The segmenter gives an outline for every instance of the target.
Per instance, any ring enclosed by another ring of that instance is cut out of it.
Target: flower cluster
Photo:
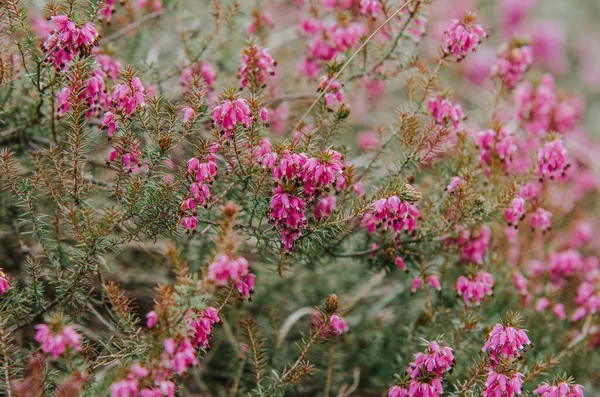
[[[209,308],[194,312],[194,314],[189,313],[187,321],[191,329],[190,331],[190,335],[193,346],[198,346],[204,349],[208,349],[211,336],[212,336],[213,328],[216,324],[221,323],[216,308],[210,307]]]
[[[238,71],[241,87],[244,88],[250,85],[254,87],[259,87],[263,85],[265,80],[266,75],[274,75],[275,73],[276,62],[272,58],[267,49],[262,49],[256,45],[252,45],[242,51],[242,60]]]
[[[461,276],[457,281],[456,287],[457,295],[463,297],[467,308],[474,304],[479,305],[485,296],[491,296],[493,293],[493,278],[491,274],[485,271],[481,271],[472,278]]]
[[[542,179],[548,178],[553,179],[557,179],[565,175],[565,173],[570,166],[568,153],[565,147],[564,147],[561,139],[555,139],[555,140],[548,142],[539,149],[537,157],[537,168],[538,176]]]
[[[378,229],[385,230],[392,230],[396,235],[403,231],[410,233],[416,229],[418,219],[420,214],[418,208],[412,203],[401,200],[396,194],[388,197],[377,200],[373,205],[373,209],[363,217],[362,223],[371,234]]]
[[[312,38],[311,42],[308,49],[308,54],[304,60],[299,63],[298,68],[299,72],[311,78],[317,78],[322,64],[330,61],[340,54],[356,45],[360,36],[366,32],[366,27],[361,23],[353,23],[345,26],[336,22],[326,22],[316,19],[306,18],[301,21],[300,27],[300,31],[305,35]]]
[[[479,151],[480,161],[489,167],[491,165],[494,154],[502,163],[505,171],[509,171],[511,166],[513,163],[513,155],[517,152],[518,148],[514,135],[506,128],[502,125],[497,131],[493,129],[489,129],[479,132],[477,139],[477,144]]]
[[[487,340],[483,348],[483,352],[488,352],[493,360],[497,360],[501,355],[507,358],[519,356],[519,351],[524,350],[531,343],[527,335],[527,331],[526,330],[500,324],[496,324],[493,329],[487,337]]]
[[[39,324],[35,327],[36,329],[35,340],[41,344],[41,348],[43,352],[51,354],[52,358],[56,359],[66,351],[67,347],[71,347],[74,351],[82,351],[81,341],[80,343],[81,338],[74,326],[70,325],[65,326],[59,333],[53,333],[49,326],[46,324]]]
[[[294,242],[300,235],[302,229],[306,227],[307,221],[305,215],[305,210],[306,204],[301,198],[294,196],[286,192],[282,186],[278,186],[273,193],[269,210],[269,216],[270,220],[276,227],[281,228],[282,234],[282,243],[286,251],[290,251]]]
[[[388,397],[438,397],[444,392],[442,382],[444,375],[450,371],[456,362],[451,348],[446,346],[440,346],[437,342],[433,341],[428,344],[426,352],[416,353],[414,362],[410,364],[408,369],[409,379],[408,384],[392,386],[388,393]]]
[[[250,273],[249,272],[249,265],[246,259],[242,257],[233,258],[220,252],[215,258],[213,262],[209,265],[208,272],[208,279],[220,285],[224,285],[230,281],[234,282],[239,293],[244,297],[249,297],[254,291],[254,285],[255,275]]]
[[[326,104],[329,109],[333,109],[334,101],[337,100],[337,102],[341,104],[344,99],[342,85],[339,81],[333,80],[326,76],[322,76],[317,90],[321,91],[326,90],[324,98]]]
[[[482,393],[482,397],[493,397],[497,396],[512,397],[522,394],[523,374],[516,372],[516,371],[511,374],[507,375],[503,373],[498,373],[491,369],[487,376],[485,384],[486,389]]]
[[[498,57],[499,59],[492,69],[492,75],[500,77],[509,88],[514,87],[523,77],[525,73],[533,63],[533,56],[531,47],[527,45],[518,46],[513,43],[506,43],[499,48],[498,53]]]
[[[189,190],[189,196],[184,199],[180,205],[180,209],[182,213],[182,223],[187,231],[194,231],[197,225],[196,210],[197,205],[207,206],[211,197],[210,186],[217,177],[217,163],[215,153],[218,147],[215,145],[211,145],[203,160],[196,158],[191,158],[188,162],[187,176],[190,181]]]
[[[512,202],[510,207],[505,209],[504,212],[505,218],[509,226],[513,226],[516,228],[519,222],[523,219],[525,212],[525,200],[520,197],[516,197]]]
[[[469,230],[466,230],[461,233],[456,240],[456,244],[458,245],[460,253],[460,259],[466,261],[481,265],[483,264],[484,258],[491,240],[491,230],[487,225],[483,225],[477,233],[473,233]]]
[[[464,58],[470,50],[475,51],[478,46],[487,35],[482,26],[474,23],[475,19],[474,15],[470,13],[466,13],[461,19],[452,19],[451,25],[444,33],[445,37],[444,46],[444,53],[448,55],[455,55],[459,61]]]
[[[540,207],[536,211],[532,213],[531,218],[531,229],[538,229],[544,232],[550,230],[551,226],[552,213]]]
[[[438,94],[429,98],[427,106],[429,111],[437,123],[446,126],[449,122],[455,130],[458,128],[460,123],[465,119],[465,115],[460,104],[454,104],[440,94]]]
[[[551,385],[547,383],[544,383],[537,388],[534,393],[542,397],[584,397],[583,388],[581,385],[577,384],[572,385],[564,381],[563,381],[555,385]]]
[[[213,122],[215,126],[219,126],[225,133],[227,139],[231,139],[239,124],[240,125],[247,129],[252,125],[252,116],[249,108],[245,100],[241,98],[236,99],[228,99],[223,101],[219,106],[215,107],[213,114]]]
[[[109,154],[107,162],[109,164],[119,159],[121,168],[124,172],[135,174],[140,172],[143,168],[141,161],[142,153],[140,149],[140,144],[137,140],[131,141],[121,140],[122,144],[117,148],[113,148]]]
[[[98,45],[98,39],[99,35],[94,26],[90,23],[79,25],[72,21],[65,15],[57,15],[50,18],[55,27],[44,42],[42,47],[49,62],[53,64],[56,70],[62,71],[66,70],[77,54],[84,56],[90,54],[93,47]]]

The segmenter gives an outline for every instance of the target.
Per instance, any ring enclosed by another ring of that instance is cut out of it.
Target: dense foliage
[[[566,2],[525,0],[263,0],[253,1],[123,0],[0,1],[0,240],[0,394],[12,396],[71,396],[312,395],[416,397],[458,396],[510,397],[518,395],[581,397],[600,389],[600,246],[596,243],[599,149],[595,141],[593,115],[600,86],[594,14],[600,12],[595,1]]]

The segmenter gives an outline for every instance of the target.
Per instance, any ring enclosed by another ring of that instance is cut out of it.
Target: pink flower
[[[330,217],[335,207],[336,200],[336,196],[325,196],[327,197],[320,198],[317,202],[313,210],[313,214],[316,220],[321,220],[322,218],[326,218]]]
[[[462,177],[458,176],[454,176],[456,177],[452,177],[450,182],[448,186],[447,186],[445,190],[450,193],[453,193],[459,186],[463,180]]]
[[[511,375],[506,375],[502,373],[498,373],[493,370],[489,371],[485,384],[486,388],[482,393],[482,397],[494,397],[498,396],[509,397],[513,397],[522,393],[523,374],[515,372]]]
[[[523,77],[525,73],[533,63],[532,47],[526,45],[520,46],[512,44],[504,44],[498,51],[498,61],[493,68],[491,72],[493,76],[499,76],[509,88],[514,87]]]
[[[58,115],[61,116],[65,114],[69,110],[71,106],[71,89],[68,87],[64,87],[56,96],[56,102],[58,106]]]
[[[336,314],[334,314],[330,317],[330,321],[332,329],[336,334],[341,335],[347,332],[348,332],[349,328],[345,320],[340,317]]]
[[[352,186],[353,190],[358,196],[362,196],[364,195],[364,191],[360,182],[357,182]]]
[[[461,105],[459,104],[454,105],[440,94],[438,94],[429,98],[427,107],[437,123],[445,126],[449,122],[456,130],[458,127],[460,122],[464,120],[466,116],[463,113]]]
[[[463,297],[467,307],[470,307],[474,302],[478,307],[485,296],[491,296],[493,293],[493,278],[491,274],[483,271],[480,271],[477,275],[470,279],[463,276],[459,277],[456,286],[457,295]]]
[[[329,109],[333,109],[334,101],[336,101],[341,104],[344,99],[342,85],[339,81],[333,80],[326,76],[322,76],[317,90],[321,91],[325,90],[325,103]]]
[[[142,153],[139,146],[139,142],[135,141],[132,142],[124,141],[120,144],[119,150],[113,149],[110,153],[108,161],[109,164],[117,159],[121,159],[121,166],[123,171],[135,174],[142,170],[141,165],[141,159]]]
[[[564,381],[560,382],[560,383],[553,385],[546,383],[541,384],[534,392],[536,394],[542,397],[584,397],[583,390],[583,386],[576,384],[570,384]]]
[[[406,272],[408,272],[408,269],[402,257],[398,256],[397,255],[394,259],[394,262],[397,267]]]
[[[379,134],[374,131],[366,131],[360,132],[357,136],[357,143],[358,147],[361,152],[370,152],[376,150],[381,145]]]
[[[183,123],[184,125],[191,121],[193,122],[193,120],[195,117],[196,113],[194,109],[190,107],[187,106],[183,108],[184,117],[183,115]]]
[[[343,176],[343,169],[344,167],[341,154],[331,149],[326,149],[319,158],[309,158],[303,165],[300,175],[304,184],[304,192],[308,197],[312,197],[333,183],[339,176]]]
[[[113,89],[113,93],[111,102],[115,109],[118,110],[124,111],[126,115],[130,115],[139,107],[145,106],[145,100],[146,92],[141,80],[137,77],[133,77],[127,84],[116,84]]]
[[[427,280],[430,285],[436,290],[440,292],[442,288],[438,277],[437,275],[428,275]]]
[[[277,227],[281,228],[282,236],[282,243],[286,251],[290,251],[294,242],[300,235],[303,228],[306,227],[307,222],[305,216],[305,202],[300,198],[285,192],[280,185],[275,190],[270,204],[269,215],[270,221]]]
[[[72,325],[65,326],[61,332],[54,335],[47,324],[39,324],[35,327],[36,329],[35,340],[41,344],[41,348],[43,352],[51,354],[53,359],[57,358],[65,352],[67,347],[68,346],[77,351],[81,351],[82,347],[80,343],[80,336]]]
[[[540,229],[544,232],[550,229],[551,225],[552,213],[540,207],[538,207],[536,211],[532,214],[531,219],[531,225],[532,229]]]
[[[265,28],[273,27],[273,22],[272,18],[269,13],[261,11],[254,11],[253,14],[253,18],[252,22],[248,25],[247,32],[248,35],[251,36]]]
[[[516,86],[513,92],[513,98],[517,106],[519,120],[525,123],[526,130],[531,134],[538,136],[544,136],[551,128],[552,124],[553,111],[557,101],[555,91],[555,85],[553,76],[549,74],[544,74],[535,88],[525,81]]]
[[[106,112],[102,120],[100,127],[102,129],[107,128],[107,133],[109,137],[113,137],[117,127],[115,116],[112,112]]]
[[[396,386],[391,387],[388,392],[388,397],[407,397],[409,396],[408,392],[409,393],[407,389],[396,385]]]
[[[563,176],[570,165],[567,151],[564,146],[561,139],[556,139],[545,144],[539,151],[537,157],[537,168],[538,174],[541,179],[549,178],[554,179]]]
[[[469,50],[475,51],[477,47],[481,42],[483,38],[487,36],[481,25],[474,23],[475,19],[474,15],[470,13],[466,13],[461,19],[453,19],[451,22],[451,26],[445,32],[444,52],[449,55],[452,54],[456,56],[458,60],[463,59],[467,54]]]
[[[460,259],[482,265],[485,254],[489,246],[491,238],[491,230],[487,225],[483,225],[479,230],[478,234],[474,235],[468,230],[461,233],[456,242],[459,247],[460,252]]]
[[[212,307],[210,307],[204,310],[201,310],[194,314],[190,311],[187,321],[191,328],[190,334],[191,340],[193,346],[199,346],[204,349],[208,349],[211,336],[214,325],[220,323],[220,321],[217,310]]]
[[[42,48],[51,64],[52,63],[57,71],[65,71],[76,55],[84,56],[91,53],[92,48],[98,45],[98,33],[91,23],[86,23],[82,25],[77,25],[65,15],[55,15],[51,19],[55,26],[44,42]]]
[[[564,320],[566,319],[566,315],[565,311],[564,306],[563,304],[558,303],[554,305],[553,305],[552,309],[554,313],[559,319]]]
[[[537,0],[502,0],[500,3],[500,10],[499,10],[503,32],[508,36],[512,35],[521,27],[527,16],[534,7]]]
[[[391,229],[396,235],[404,230],[409,233],[416,229],[417,225],[416,222],[420,215],[418,208],[413,204],[407,201],[403,201],[397,196],[393,195],[379,200],[374,203],[371,212],[365,215],[362,221],[362,225],[366,227],[370,233],[374,232],[378,228],[384,230]]]
[[[210,89],[213,85],[216,78],[216,74],[212,65],[205,61],[201,61],[183,69],[180,81],[185,90],[189,89],[191,85],[197,81],[204,82]]]
[[[562,23],[552,20],[538,20],[533,25],[531,30],[533,57],[537,64],[541,64],[554,74],[561,74],[565,72],[567,67],[567,58],[566,54],[567,34],[566,30]]]
[[[413,280],[411,288],[411,293],[414,294],[415,294],[420,287],[423,281],[422,277],[418,276],[416,276]]]
[[[209,266],[208,279],[220,285],[224,285],[229,281],[237,281],[249,273],[249,265],[246,259],[242,257],[233,258],[220,252],[215,258],[213,262]]]
[[[4,295],[8,290],[10,286],[8,277],[7,276],[1,268],[0,269],[0,295]]]
[[[411,363],[407,371],[409,375],[413,380],[421,377],[429,377],[434,376],[441,377],[446,373],[451,370],[455,363],[455,359],[451,348],[446,346],[440,346],[435,340],[428,343],[428,347],[425,352],[416,353],[414,362]]]
[[[381,4],[379,0],[361,0],[360,5],[360,9],[361,13],[365,14],[369,14],[374,18],[378,16],[381,11]]]
[[[523,274],[517,271],[514,271],[512,275],[513,284],[514,284],[518,292],[521,296],[525,296],[529,293],[527,291],[528,281]]]
[[[228,100],[223,101],[221,105],[215,107],[213,114],[213,121],[216,126],[220,126],[225,132],[227,139],[231,139],[232,135],[239,124],[245,128],[249,128],[252,122],[252,118],[250,114],[250,110],[244,99],[238,98],[240,99]]]
[[[505,326],[501,324],[496,324],[496,325],[487,337],[487,341],[483,349],[484,352],[488,352],[493,359],[496,359],[500,355],[508,358],[511,357],[519,357],[519,350],[523,350],[531,343],[527,335],[526,330],[516,328],[509,326]]]
[[[149,328],[153,328],[156,324],[158,321],[158,313],[157,315],[156,311],[151,311],[146,314],[146,326]]]
[[[266,75],[274,75],[275,73],[276,62],[272,58],[267,49],[262,49],[256,45],[252,45],[242,51],[242,61],[238,70],[238,74],[242,88],[246,87],[251,84],[260,86],[264,85]]]
[[[520,220],[524,217],[525,209],[525,201],[522,197],[518,197],[513,200],[510,208],[505,209],[504,214],[505,214],[505,218],[509,226],[517,226]]]

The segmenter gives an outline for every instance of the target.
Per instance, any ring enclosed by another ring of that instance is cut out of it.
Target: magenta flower
[[[449,122],[455,130],[459,127],[459,123],[465,119],[466,117],[462,110],[461,104],[454,104],[445,98],[440,94],[438,94],[429,98],[427,108],[437,123],[446,126]]]
[[[156,324],[158,321],[158,313],[157,315],[156,311],[151,311],[146,314],[146,326],[149,328],[153,328]]]
[[[515,372],[511,375],[506,375],[502,373],[498,373],[493,370],[489,371],[485,384],[486,388],[482,393],[482,397],[494,397],[498,396],[509,397],[513,397],[522,393],[523,374]]]
[[[190,333],[192,345],[201,347],[203,349],[208,349],[211,336],[214,325],[220,323],[220,321],[217,310],[212,307],[206,308],[208,309],[198,311],[194,316],[191,311],[189,314],[188,323],[191,328]]]
[[[541,384],[534,392],[536,394],[542,397],[584,397],[583,390],[583,386],[576,384],[570,384],[563,381],[559,383],[554,385],[546,383]]]
[[[249,128],[252,123],[252,118],[250,114],[250,110],[244,99],[235,99],[233,100],[226,100],[220,105],[215,108],[213,114],[213,121],[215,125],[221,127],[225,132],[227,139],[231,139],[232,136],[239,124],[245,128]]]
[[[0,269],[0,295],[4,295],[8,290],[10,286],[9,280],[7,276],[1,268]]]
[[[319,199],[313,209],[313,214],[316,220],[321,220],[322,218],[326,218],[330,217],[335,207],[336,200],[336,196],[326,196]]]
[[[275,190],[270,204],[269,215],[270,221],[277,227],[281,228],[282,236],[282,243],[286,251],[290,251],[294,242],[301,234],[301,230],[306,227],[307,222],[305,216],[305,202],[300,198],[287,193],[284,190],[280,185]]]
[[[93,25],[89,23],[78,25],[71,21],[67,15],[55,15],[51,19],[55,26],[44,42],[42,48],[46,54],[49,62],[52,63],[57,71],[64,71],[72,61],[75,55],[85,55],[90,53],[92,48],[98,45],[98,33]]]
[[[515,328],[511,326],[505,326],[501,324],[496,324],[496,325],[487,337],[487,341],[483,348],[483,352],[488,352],[493,359],[495,359],[499,356],[503,356],[507,358],[519,356],[519,351],[524,350],[531,343],[527,335],[527,330]]]

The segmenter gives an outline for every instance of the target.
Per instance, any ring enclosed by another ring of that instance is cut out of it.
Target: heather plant
[[[594,15],[558,1],[338,0],[237,1],[137,0],[2,0],[0,4],[0,205],[0,392],[9,396],[258,396],[291,395],[422,397],[514,396],[581,397],[600,389],[600,248],[596,241],[599,155],[594,116],[600,84]],[[583,0],[577,4],[599,12],[595,2]]]

